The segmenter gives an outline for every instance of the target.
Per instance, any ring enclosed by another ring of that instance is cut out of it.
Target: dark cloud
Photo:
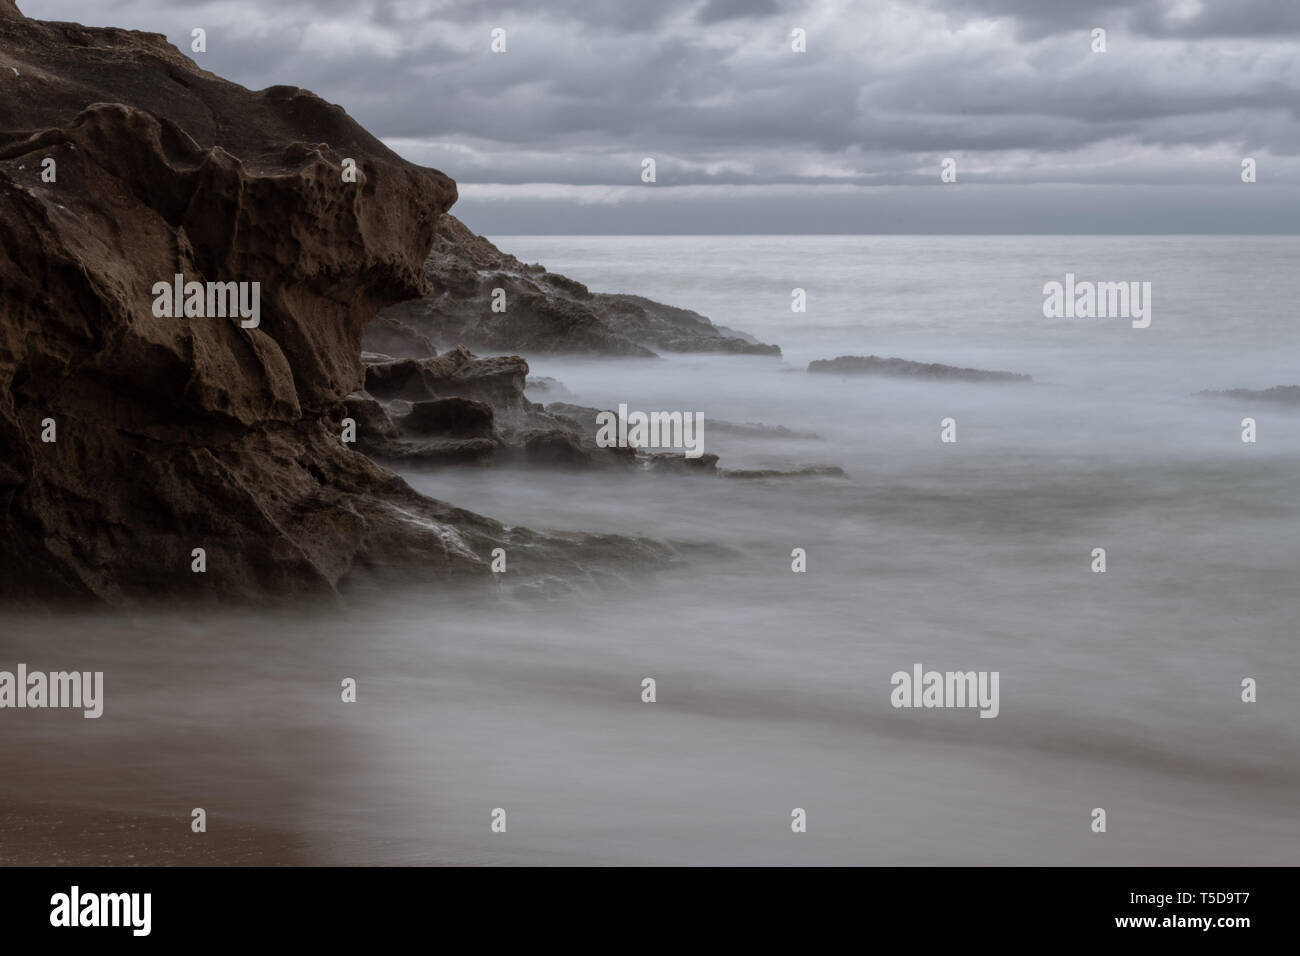
[[[1260,162],[1260,183],[1300,182],[1300,58],[1295,56],[1300,0],[876,0],[872,3],[684,0],[639,4],[572,0],[283,0],[272,6],[257,0],[20,0],[27,15],[160,31],[188,53],[190,28],[208,29],[208,52],[193,55],[206,68],[256,89],[280,83],[306,87],[347,108],[362,123],[412,158],[443,169],[463,183],[554,183],[619,186],[638,181],[642,157],[655,157],[661,186],[719,183],[912,184],[934,182],[940,158],[955,157],[964,183],[1221,184],[1248,154]],[[490,30],[507,30],[508,52],[490,53]],[[1108,52],[1091,52],[1090,30],[1107,29]],[[791,51],[790,30],[807,30],[808,52]]]
[[[781,7],[773,0],[707,0],[699,14],[699,20],[703,23],[714,23],[739,18],[764,16],[776,13]]]

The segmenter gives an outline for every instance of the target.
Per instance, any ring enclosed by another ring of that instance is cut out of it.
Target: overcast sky
[[[342,106],[400,154],[455,177],[462,193],[455,212],[486,235],[565,232],[1300,232],[1300,0],[625,0],[17,0],[27,16],[162,32],[207,69],[254,89],[280,83],[305,87]],[[207,30],[207,53],[190,52],[192,28]],[[940,163],[955,158],[957,183],[940,183]],[[1244,157],[1256,160],[1258,183],[1241,183]],[[657,183],[640,181],[645,157],[656,160]],[[492,29],[505,29],[506,53],[491,52]],[[1107,52],[1092,52],[1094,28],[1105,28]],[[806,53],[791,50],[793,29],[806,30]]]

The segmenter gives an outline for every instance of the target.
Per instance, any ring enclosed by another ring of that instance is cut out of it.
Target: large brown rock
[[[333,413],[363,382],[360,346],[363,329],[381,307],[431,291],[422,268],[440,217],[456,199],[455,184],[442,173],[404,162],[335,106],[303,90],[279,86],[255,93],[204,71],[156,34],[29,20],[10,0],[0,0],[0,598],[83,596],[124,604],[149,595],[198,594],[241,599],[344,587],[363,568],[419,575],[485,571],[491,546],[513,542],[537,551],[546,542],[417,495],[405,483],[342,443]],[[246,329],[237,319],[156,317],[152,287],[178,273],[187,280],[260,283],[260,326]],[[192,549],[206,549],[207,572],[191,571]],[[356,160],[357,182],[344,182],[344,159]],[[56,180],[42,181],[46,158],[55,162]],[[58,440],[43,441],[52,420]]]

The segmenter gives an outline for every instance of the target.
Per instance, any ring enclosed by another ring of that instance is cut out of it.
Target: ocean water
[[[289,839],[294,861],[327,863],[1228,864],[1300,864],[1300,664],[1296,613],[1300,590],[1300,408],[1198,397],[1196,390],[1300,384],[1299,240],[1265,237],[542,237],[492,237],[501,248],[608,292],[633,292],[689,309],[783,347],[783,357],[678,355],[650,361],[529,356],[534,375],[555,377],[578,404],[702,412],[710,419],[788,426],[817,438],[758,438],[705,429],[705,445],[725,469],[839,465],[847,476],[738,480],[693,476],[456,469],[404,473],[419,490],[514,525],[654,536],[678,547],[681,564],[655,574],[627,567],[618,586],[529,600],[399,592],[350,610],[277,615],[140,615],[126,623],[11,623],[12,642],[32,664],[98,660],[113,679],[108,720],[44,723],[31,715],[0,745],[9,773],[0,793],[29,805],[45,795],[72,814],[187,821],[190,806]],[[1080,280],[1152,282],[1152,321],[1043,318],[1043,285],[1070,272]],[[891,675],[920,663],[926,670],[999,672],[999,712],[891,707]],[[806,374],[808,361],[845,354],[870,354],[1032,374],[1033,384],[978,384]],[[340,676],[358,679],[358,703],[338,703]],[[940,443],[941,419],[955,418],[957,442]],[[790,312],[794,287],[807,290],[807,313]],[[1241,442],[1243,417],[1256,418],[1258,441]],[[807,811],[807,833],[791,833],[792,809]],[[1242,679],[1258,681],[1258,702],[1242,702]],[[794,548],[806,550],[807,573],[790,571]],[[1097,547],[1108,552],[1104,575],[1089,569]],[[1107,832],[1091,832],[1094,808],[1106,810]],[[490,831],[495,808],[507,811],[506,833]],[[656,703],[640,700],[645,677],[656,680]]]

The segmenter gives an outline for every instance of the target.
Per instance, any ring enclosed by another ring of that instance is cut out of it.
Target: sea
[[[243,827],[220,859],[337,864],[960,865],[1300,865],[1300,405],[1196,393],[1300,384],[1300,238],[1250,236],[491,236],[499,248],[604,292],[629,292],[691,310],[782,348],[781,356],[670,354],[640,360],[527,355],[534,376],[557,380],[533,400],[701,413],[710,421],[784,426],[787,433],[704,428],[704,448],[724,471],[838,466],[843,475],[727,476],[491,468],[404,471],[417,490],[518,527],[653,537],[679,556],[668,568],[621,567],[614,584],[473,599],[443,590],[397,592],[349,610],[170,612],[9,625],[33,667],[73,658],[105,669],[105,719],[57,722],[24,715],[21,736],[5,734],[0,798],[30,808],[45,798],[70,819],[148,823],[136,849],[141,862],[191,859],[190,810],[206,807],[210,835]],[[1126,318],[1046,317],[1044,285],[1072,281],[1150,283],[1150,326]],[[998,715],[986,720],[975,707],[896,706],[896,675],[914,670],[998,674]],[[809,362],[844,355],[870,355],[1032,375],[1029,384],[807,373]],[[118,845],[81,830],[78,839],[116,860]],[[339,702],[341,678],[357,680],[357,703]],[[53,843],[63,860],[86,855]]]

